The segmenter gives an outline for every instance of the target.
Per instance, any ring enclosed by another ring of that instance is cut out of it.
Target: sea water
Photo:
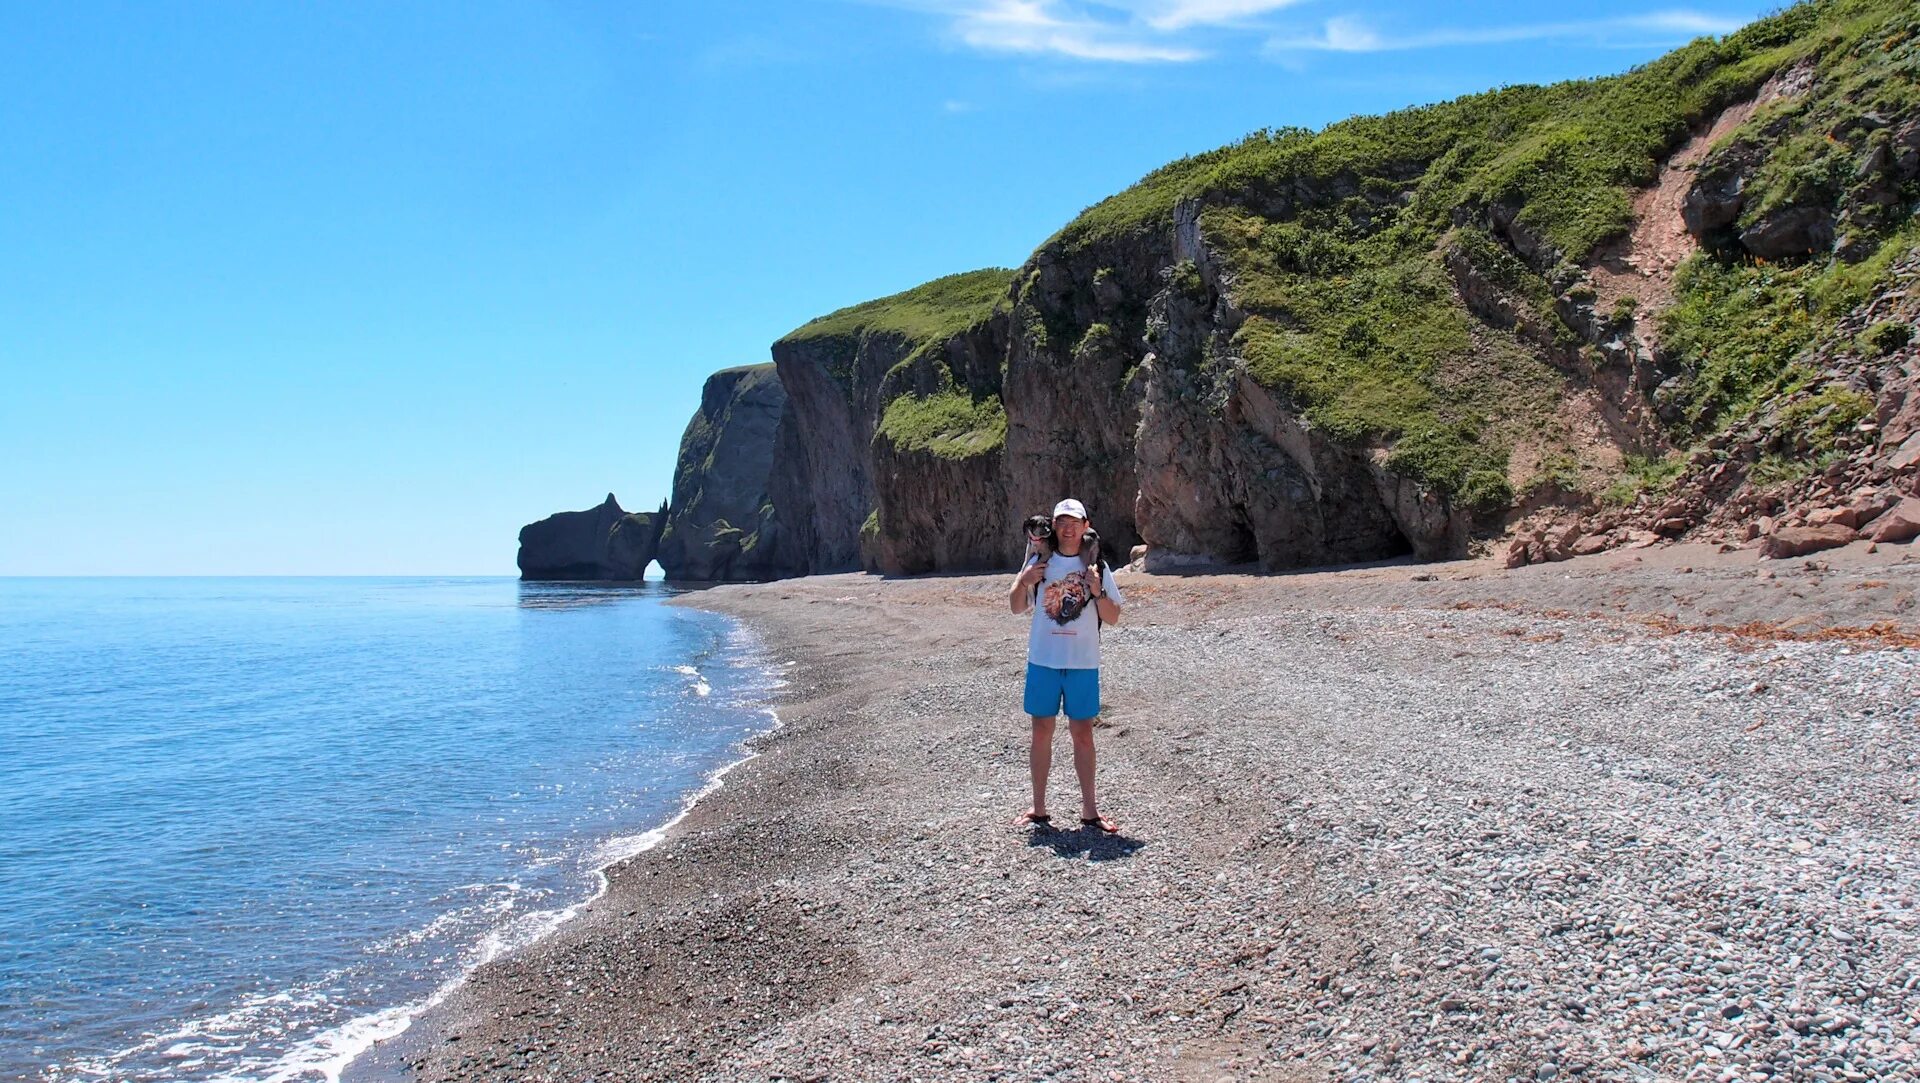
[[[723,617],[665,605],[665,587],[522,584],[506,578],[0,579],[0,1080],[329,1080],[374,1040],[397,1032],[480,962],[541,936],[603,887],[602,865],[643,848],[774,720],[766,705],[777,678],[743,629]]]

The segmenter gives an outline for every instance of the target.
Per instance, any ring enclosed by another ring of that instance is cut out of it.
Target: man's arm
[[[1100,620],[1105,624],[1116,625],[1120,622],[1121,606],[1107,590],[1111,572],[1102,572],[1100,576],[1100,592],[1095,598],[1095,604]]]
[[[1015,614],[1024,614],[1031,609],[1033,597],[1033,587],[1045,573],[1044,563],[1035,563],[1024,569],[1014,580],[1009,593],[1010,611]]]

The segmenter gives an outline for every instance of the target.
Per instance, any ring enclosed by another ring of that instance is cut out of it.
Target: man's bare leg
[[[1056,721],[1054,717],[1030,716],[1032,723],[1029,761],[1032,786],[1032,804],[1024,819],[1037,820],[1048,816],[1045,798],[1046,787],[1050,772]]]
[[[1095,790],[1096,755],[1093,737],[1093,727],[1095,719],[1069,719],[1069,728],[1073,749],[1074,764],[1080,787],[1082,808],[1081,816],[1084,821],[1099,818]]]

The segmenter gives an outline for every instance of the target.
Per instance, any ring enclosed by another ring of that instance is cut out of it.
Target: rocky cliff
[[[666,515],[665,506],[657,513],[625,513],[611,492],[600,506],[583,511],[557,513],[521,529],[517,562],[523,580],[639,580],[654,557]]]
[[[1696,532],[1745,545],[1751,533],[1853,521],[1861,531],[1915,492],[1920,421],[1913,298],[1920,296],[1920,11],[1898,0],[1815,0],[1612,78],[1499,90],[1320,130],[1276,129],[1169,165],[1087,210],[1042,244],[1021,268],[954,275],[813,320],[772,346],[786,412],[739,431],[757,449],[740,485],[765,484],[723,515],[690,484],[691,534],[674,536],[673,560],[724,579],[865,568],[890,573],[1008,567],[1019,551],[1018,520],[1068,494],[1084,500],[1112,550],[1146,543],[1148,564],[1255,563],[1267,570],[1405,555],[1438,559],[1501,543],[1518,563]],[[738,530],[738,553],[716,564],[712,522]],[[690,427],[681,473],[713,454]]]
[[[893,573],[1002,567],[1015,553],[1003,459],[1007,419],[1001,404],[1001,374],[1008,338],[1005,306],[1011,271],[989,269],[943,278],[900,294],[840,310],[795,330],[772,346],[775,363],[791,397],[792,474],[774,497],[803,534],[811,572],[838,571],[858,567]]]
[[[1549,520],[1602,546],[1706,524],[1710,508],[1768,506],[1816,471],[1867,488],[1912,485],[1894,446],[1868,436],[1905,414],[1913,348],[1905,314],[1875,320],[1917,238],[1920,15],[1888,0],[1841,0],[1800,5],[1721,40],[1704,39],[1624,76],[1544,87],[1516,87],[1314,131],[1276,130],[1168,166],[1085,212],[1042,245],[997,298],[988,271],[946,280],[817,320],[774,347],[793,398],[812,504],[796,504],[816,570],[850,566],[863,514],[866,566],[889,572],[1007,565],[1018,519],[1069,492],[1085,500],[1110,543],[1146,542],[1150,560],[1252,562],[1271,569],[1409,554],[1436,559]],[[967,280],[981,287],[972,303],[918,324],[897,313]],[[1675,505],[1704,464],[1717,469],[1712,493]]]
[[[669,579],[712,581],[773,579],[806,573],[809,569],[805,542],[788,529],[771,496],[777,460],[776,452],[790,399],[771,363],[722,370],[706,380],[700,405],[683,434],[666,525],[658,546],[658,558]]]

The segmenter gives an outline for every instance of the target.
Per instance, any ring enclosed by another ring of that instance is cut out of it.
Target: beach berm
[[[422,1080],[1103,1080],[1914,1079],[1920,1005],[1920,563],[1907,545],[1858,545],[1786,562],[1676,545],[1506,571],[1490,561],[1369,567],[1288,576],[1124,574],[1129,620],[1106,634],[1100,795],[1122,833],[1009,827],[1027,797],[1026,719],[1017,712],[1026,621],[1006,613],[1004,575],[888,580],[850,574],[709,590],[684,602],[740,616],[788,666],[781,727],[655,850],[610,870],[610,891],[555,936],[480,971],[438,1014],[416,1065]]]

